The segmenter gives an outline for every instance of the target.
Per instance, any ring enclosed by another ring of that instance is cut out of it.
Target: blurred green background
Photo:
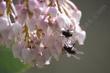
[[[59,62],[52,62],[52,64],[44,68],[40,69],[35,67],[31,68],[30,68],[26,65],[22,64],[18,59],[16,59],[13,57],[11,49],[7,48],[6,48],[3,46],[0,47],[0,73],[110,73],[110,38],[110,0],[73,0],[74,2],[82,12],[83,14],[81,21],[81,27],[87,31],[87,37],[84,46],[79,47],[85,54],[81,56],[81,60],[77,60],[73,58],[66,58],[66,56],[62,56]],[[17,0],[13,0],[15,1]]]

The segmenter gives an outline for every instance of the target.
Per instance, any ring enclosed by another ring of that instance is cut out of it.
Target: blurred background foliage
[[[25,65],[22,63],[17,59],[15,59],[12,53],[12,50],[9,48],[4,47],[6,46],[0,45],[0,73],[20,73],[18,72],[22,73],[20,72],[24,70],[24,69],[30,67],[26,65]]]
[[[74,2],[82,12],[81,26],[87,31],[87,37],[84,46],[79,47],[80,49],[80,50],[84,51],[85,54],[83,56],[79,56],[81,57],[81,60],[79,61],[73,58],[67,58],[64,56],[62,56],[59,62],[52,62],[52,64],[44,68],[40,69],[35,67],[29,68],[29,66],[25,65],[18,60],[13,57],[11,49],[7,48],[3,46],[0,46],[0,73],[110,73],[110,0],[73,0]],[[13,0],[15,1],[17,0]]]

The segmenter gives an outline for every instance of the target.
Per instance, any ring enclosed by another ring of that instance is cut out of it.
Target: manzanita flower
[[[44,67],[42,66],[47,65],[51,63],[52,58],[59,60],[60,56],[63,54],[67,54],[67,56],[72,56],[78,59],[80,59],[75,55],[79,54],[82,54],[82,52],[78,51],[75,47],[75,45],[78,41],[79,45],[83,45],[86,37],[86,32],[83,30],[81,28],[79,24],[80,24],[81,12],[76,6],[76,5],[69,0],[18,0],[18,3],[14,5],[12,0],[0,0],[0,44],[4,44],[12,48],[13,53],[15,57],[20,59],[23,62],[28,64],[35,65],[39,67]]]

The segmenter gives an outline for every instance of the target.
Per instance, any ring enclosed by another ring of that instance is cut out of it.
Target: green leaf
[[[11,49],[7,48],[3,46],[0,46],[0,73],[18,73],[30,67],[22,63],[17,59],[15,59],[12,53]]]

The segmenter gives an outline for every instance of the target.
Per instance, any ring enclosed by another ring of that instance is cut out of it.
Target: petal
[[[83,45],[86,37],[86,32],[84,31],[79,31],[81,32],[77,33],[76,38],[77,39],[79,44],[82,45]]]
[[[1,18],[0,16],[0,31],[6,30],[9,26],[9,23],[6,17],[2,16]]]

